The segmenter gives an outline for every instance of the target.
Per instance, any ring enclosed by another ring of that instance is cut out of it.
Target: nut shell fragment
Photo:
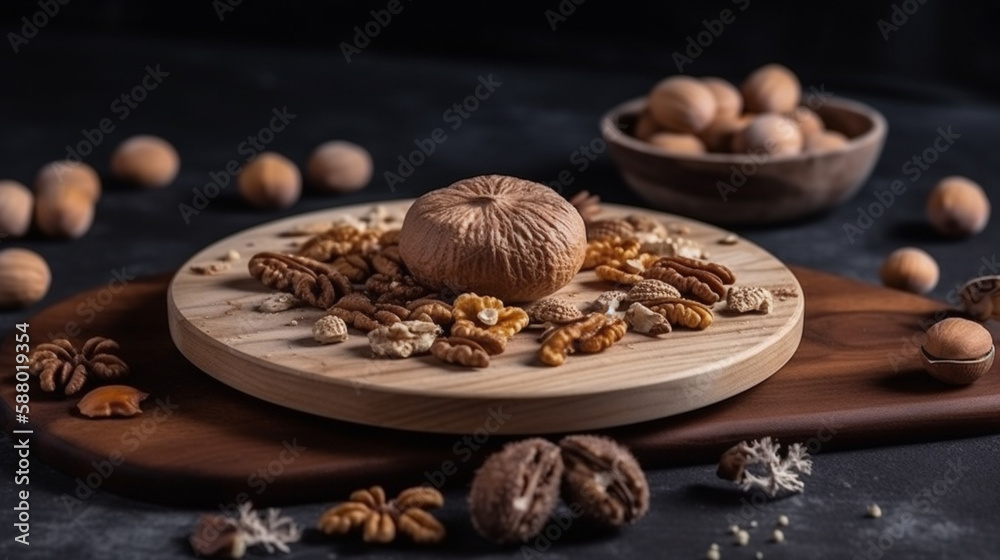
[[[427,353],[430,349],[434,341],[442,332],[441,328],[436,324],[423,321],[403,321],[387,326],[381,326],[368,333],[369,342],[374,355],[378,357],[401,358]]]
[[[80,413],[90,418],[107,417],[130,417],[141,413],[140,403],[147,398],[148,394],[129,386],[121,385],[111,385],[97,388],[87,393],[79,402],[77,406]]]
[[[771,292],[765,289],[759,287],[745,286],[734,286],[729,289],[726,300],[728,309],[740,313],[758,312],[764,314],[769,314],[773,306],[773,297]]]
[[[632,303],[625,315],[626,322],[637,332],[654,336],[671,332],[672,328],[670,324],[664,316],[653,311],[640,303]]]
[[[500,451],[489,457],[476,473],[469,493],[469,506],[473,527],[485,538],[498,543],[525,542],[540,533],[557,505],[563,465],[559,447],[538,437],[508,444]]]
[[[1000,276],[985,276],[971,280],[962,287],[960,294],[965,311],[979,321],[985,321],[991,318],[1000,318]]]

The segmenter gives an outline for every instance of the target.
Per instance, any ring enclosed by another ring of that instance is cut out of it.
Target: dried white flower
[[[269,553],[273,553],[277,550],[286,553],[290,552],[288,544],[298,542],[301,538],[301,530],[290,517],[280,515],[280,510],[269,508],[264,516],[260,516],[254,511],[250,502],[246,502],[239,505],[239,517],[235,521],[238,529],[243,536],[244,543],[248,547],[256,545],[262,546]]]
[[[759,488],[772,497],[781,491],[802,492],[805,484],[799,478],[799,474],[811,474],[812,462],[804,446],[798,443],[789,445],[784,458],[780,454],[780,445],[769,436],[749,443],[742,442],[726,451],[721,457],[717,472],[718,476],[738,483],[743,490],[747,491],[754,487]],[[756,474],[749,469],[753,466],[760,466],[760,474]]]

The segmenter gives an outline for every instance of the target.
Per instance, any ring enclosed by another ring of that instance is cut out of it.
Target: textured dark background
[[[412,196],[476,173],[502,172],[548,182],[567,168],[575,177],[566,194],[585,187],[614,202],[637,204],[604,153],[584,171],[571,161],[573,153],[598,136],[598,116],[621,100],[643,94],[657,79],[676,71],[670,56],[725,8],[738,8],[741,2],[677,3],[584,2],[552,31],[544,13],[558,2],[538,2],[531,6],[410,3],[348,64],[338,48],[386,2],[242,2],[220,20],[211,2],[71,1],[15,54],[7,37],[40,7],[33,1],[0,4],[0,26],[8,40],[0,45],[0,176],[30,183],[40,165],[62,157],[106,116],[117,126],[85,160],[104,174],[112,147],[132,133],[158,133],[175,143],[183,159],[181,175],[169,189],[142,193],[108,183],[95,226],[84,239],[72,243],[42,239],[4,240],[0,246],[27,246],[43,254],[53,266],[54,284],[43,305],[110,280],[117,270],[136,276],[172,270],[200,248],[222,236],[286,215],[337,205]],[[943,241],[929,232],[924,222],[923,203],[935,179],[960,172],[979,180],[995,199],[998,164],[993,149],[1000,139],[995,4],[928,0],[885,42],[876,21],[892,17],[892,2],[752,2],[685,71],[739,80],[753,67],[775,60],[799,72],[804,83],[867,102],[885,113],[891,129],[886,149],[872,179],[858,197],[832,213],[783,227],[739,230],[784,260],[875,282],[883,255],[902,244],[923,246],[942,263],[942,279],[933,296],[948,299],[958,284],[984,270],[995,274],[999,222],[969,241]],[[618,536],[571,529],[540,557],[702,557],[712,541],[722,544],[724,558],[751,558],[758,549],[768,558],[993,558],[999,544],[994,513],[1000,508],[995,463],[1000,437],[819,454],[805,494],[746,511],[758,523],[750,549],[734,549],[724,532],[730,515],[741,516],[741,497],[715,481],[711,465],[650,472],[654,495],[650,517]],[[101,493],[70,513],[59,500],[76,482],[36,460],[31,469],[32,547],[12,543],[14,455],[6,435],[0,442],[1,553],[11,558],[180,558],[190,556],[184,541],[197,512],[169,509]],[[348,197],[323,197],[310,193],[287,212],[260,212],[244,208],[230,188],[187,225],[176,208],[234,157],[243,138],[265,126],[273,109],[285,107],[297,117],[270,145],[301,164],[315,145],[332,137],[354,140],[373,152],[377,174],[368,190]],[[391,190],[381,175],[443,121],[443,111],[472,93],[479,77],[491,75],[502,84],[405,183]],[[521,550],[493,548],[474,536],[463,514],[463,488],[453,488],[444,515],[454,534],[448,549],[420,553],[401,546],[372,556],[384,558],[460,556],[519,558]],[[849,243],[842,227],[895,179],[907,180],[908,189],[856,243]],[[138,84],[149,64],[171,74],[123,121],[111,108],[112,101]],[[911,183],[902,165],[931,145],[941,126],[962,136],[925,174]],[[310,533],[292,558],[352,557],[369,552],[360,546],[326,543]],[[792,518],[785,545],[764,544],[776,516],[784,512]],[[316,503],[287,509],[300,523],[311,527],[323,505]],[[0,314],[5,345],[13,324],[30,316],[30,311]],[[863,519],[866,504],[875,501],[887,512],[881,521]],[[961,473],[956,483],[941,482],[953,472]],[[868,552],[879,538],[887,550]]]

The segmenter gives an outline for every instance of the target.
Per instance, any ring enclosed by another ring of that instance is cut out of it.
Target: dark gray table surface
[[[44,302],[32,310],[0,314],[5,345],[13,325],[49,303],[109,281],[116,270],[138,276],[173,270],[200,248],[224,236],[279,217],[332,206],[413,196],[471,175],[494,171],[549,182],[568,169],[574,179],[566,194],[585,187],[616,203],[640,204],[618,176],[606,152],[582,170],[572,154],[598,137],[597,118],[612,105],[643,93],[663,72],[616,71],[614,61],[600,60],[574,67],[546,67],[524,60],[431,59],[363,51],[348,65],[338,51],[274,49],[75,36],[45,30],[17,54],[0,56],[0,72],[6,79],[0,98],[0,176],[30,183],[39,165],[62,157],[106,116],[116,125],[85,159],[104,174],[112,147],[132,133],[157,133],[174,142],[184,161],[178,181],[166,190],[142,192],[107,185],[93,230],[77,243],[32,238],[4,241],[0,247],[23,246],[41,252],[53,266],[53,287]],[[752,558],[758,550],[767,558],[993,558],[999,556],[997,468],[1000,437],[991,436],[934,443],[818,454],[804,494],[751,507],[741,502],[744,497],[716,479],[712,465],[649,471],[653,491],[651,513],[636,526],[611,536],[573,525],[543,551],[493,547],[473,534],[464,509],[465,488],[450,488],[442,515],[452,531],[446,548],[421,551],[405,546],[380,549],[322,539],[310,530],[291,558],[331,558],[369,555],[374,558],[443,557],[521,558],[702,557],[712,542],[721,544],[723,558]],[[942,299],[982,269],[995,267],[999,219],[985,232],[967,241],[945,241],[927,232],[923,210],[927,192],[939,177],[961,173],[979,180],[997,201],[995,147],[1000,137],[1000,107],[959,91],[920,84],[894,84],[875,78],[832,79],[822,82],[830,92],[868,102],[886,114],[892,132],[872,180],[856,198],[830,214],[776,228],[746,228],[736,230],[788,262],[875,282],[882,258],[895,247],[913,244],[926,248],[941,263],[941,282],[932,295]],[[9,558],[190,558],[185,540],[199,512],[162,507],[101,492],[70,512],[62,497],[73,491],[75,480],[35,459],[30,472],[31,516],[30,548],[13,542],[14,454],[9,436],[0,437],[2,554]],[[324,197],[309,193],[293,208],[277,213],[247,210],[231,187],[186,225],[177,208],[230,159],[240,159],[239,143],[268,123],[273,109],[286,107],[296,118],[268,145],[302,164],[313,146],[332,137],[354,140],[372,150],[377,173],[370,188],[352,196]],[[438,126],[447,129],[448,139],[402,184],[390,190],[382,174]],[[899,178],[909,186],[861,238],[850,244],[842,226],[855,221],[859,206],[875,202],[874,194]],[[939,127],[950,127],[961,138],[914,182],[904,163],[931,146]],[[455,131],[442,113],[474,92],[480,76],[490,77],[501,84]],[[139,84],[151,64],[170,75],[123,119],[111,103]],[[734,547],[726,531],[731,519],[759,522],[748,548]],[[325,504],[317,503],[285,508],[300,524],[311,528]],[[791,518],[783,545],[766,542],[779,513]],[[878,520],[864,518],[867,503],[879,503],[886,515]]]

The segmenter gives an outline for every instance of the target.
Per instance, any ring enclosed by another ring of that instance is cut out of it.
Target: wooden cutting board
[[[165,302],[170,275],[134,281],[86,326],[81,336],[106,335],[121,341],[123,355],[136,371],[130,382],[151,394],[143,415],[128,419],[88,420],[74,414],[76,399],[54,399],[33,388],[29,425],[15,424],[12,407],[14,400],[14,334],[6,333],[0,352],[0,408],[5,430],[31,428],[32,454],[80,479],[74,486],[87,484],[140,499],[214,509],[248,497],[259,504],[338,500],[355,487],[378,483],[395,488],[405,484],[462,484],[482,459],[508,439],[488,433],[507,412],[483,410],[483,425],[464,436],[424,434],[363,426],[296,412],[245,395],[218,382],[186,361],[169,340]],[[715,460],[720,452],[739,440],[769,435],[788,441],[804,441],[813,451],[1000,432],[1000,364],[971,387],[944,387],[911,363],[894,372],[893,359],[914,354],[910,342],[944,306],[940,302],[806,269],[793,269],[805,293],[805,333],[797,352],[783,368],[758,386],[718,404],[674,417],[603,431],[629,445],[647,468]],[[93,289],[43,310],[29,321],[33,345],[62,330],[80,303],[99,292]],[[108,470],[109,459],[121,463]],[[988,324],[996,337],[996,322]]]
[[[330,209],[284,219],[240,232],[203,249],[178,271],[168,292],[168,314],[174,343],[191,362],[213,377],[245,393],[293,409],[332,418],[382,427],[457,434],[470,433],[483,425],[485,411],[503,406],[509,418],[494,427],[499,434],[540,434],[606,428],[655,419],[697,409],[731,397],[765,380],[789,360],[800,342],[803,322],[803,297],[776,299],[769,314],[738,315],[716,305],[713,325],[702,331],[678,329],[668,335],[654,338],[633,332],[604,353],[571,355],[560,367],[547,367],[538,360],[540,329],[527,329],[514,337],[503,354],[492,357],[489,368],[473,369],[450,366],[430,356],[401,360],[372,358],[367,336],[354,331],[347,342],[324,346],[313,341],[311,326],[325,313],[320,309],[304,308],[269,314],[256,310],[271,291],[249,275],[245,260],[216,275],[200,275],[189,268],[215,261],[233,249],[248,256],[261,251],[290,251],[288,231],[350,217],[361,217],[373,207],[369,204]],[[687,232],[685,236],[711,252],[711,259],[729,267],[736,273],[736,283],[799,294],[798,282],[786,266],[767,251],[742,238],[731,244],[718,243],[732,233],[694,220],[638,208],[604,204],[601,216],[611,218],[638,213]],[[628,289],[599,280],[593,271],[584,271],[555,295],[584,307],[608,289]],[[412,201],[396,201],[380,205],[386,213],[402,218]]]

